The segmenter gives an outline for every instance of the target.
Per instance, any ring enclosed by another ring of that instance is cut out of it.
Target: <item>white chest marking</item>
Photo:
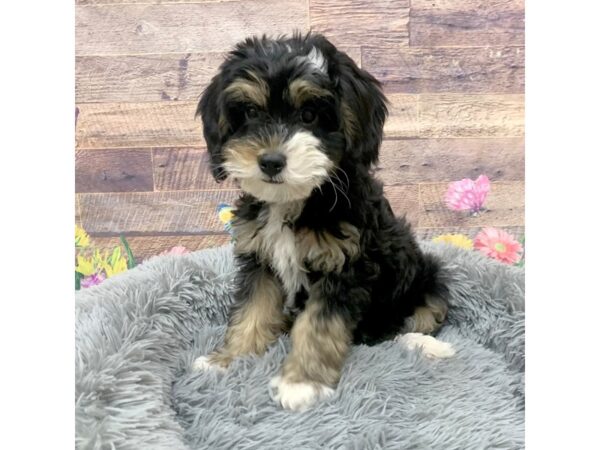
[[[308,282],[306,273],[300,260],[299,253],[297,249],[295,232],[284,223],[289,220],[289,212],[287,208],[272,206],[269,211],[269,216],[265,225],[259,233],[263,250],[268,259],[271,267],[280,278],[287,295],[287,303],[289,306],[293,305],[296,293],[300,290],[303,285],[307,286]]]
[[[308,289],[308,279],[298,249],[296,236],[293,230],[287,224],[293,222],[298,216],[302,209],[302,203],[290,203],[283,205],[274,204],[262,210],[256,221],[243,223],[234,226],[234,235],[237,235],[236,246],[240,252],[256,252],[264,263],[268,264],[280,279],[286,294],[286,303],[287,307],[293,307],[296,294],[303,286]]]

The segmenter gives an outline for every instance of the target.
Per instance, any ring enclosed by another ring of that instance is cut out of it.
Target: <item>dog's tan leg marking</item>
[[[271,381],[271,386],[276,390],[275,398],[284,408],[299,411],[305,410],[316,402],[330,396],[334,393],[333,388],[339,380],[342,368],[351,344],[351,331],[341,316],[334,314],[328,314],[323,311],[322,303],[313,299],[308,300],[305,309],[298,317],[291,331],[292,349],[285,362],[281,374]]]
[[[306,229],[300,230],[297,234],[297,245],[303,262],[309,269],[326,273],[336,272],[340,273],[347,259],[351,261],[355,260],[360,251],[360,233],[356,227],[345,222],[340,223],[340,229],[345,238],[339,238],[325,231],[317,231]]]
[[[439,340],[432,336],[428,336],[440,328],[447,315],[448,308],[445,302],[438,297],[431,296],[427,296],[425,306],[420,306],[416,308],[413,315],[407,318],[400,334],[395,338],[411,349],[421,349],[425,357],[432,358],[447,358],[454,355],[455,351],[451,344]]]
[[[264,353],[269,345],[275,341],[285,326],[285,319],[283,311],[283,296],[282,289],[272,275],[263,272],[256,278],[250,298],[233,311],[225,337],[223,347],[206,357],[199,357],[194,364],[194,369],[203,370],[210,367],[226,368],[235,357],[248,354],[255,354],[260,355]]]
[[[415,310],[414,314],[406,319],[403,327],[400,333],[416,333],[431,334],[437,331],[442,325],[446,317],[448,309],[446,303],[438,297],[428,295],[425,302],[425,306],[418,306]]]

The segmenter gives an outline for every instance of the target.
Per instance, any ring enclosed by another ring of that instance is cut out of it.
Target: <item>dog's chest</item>
[[[236,238],[236,247],[243,252],[251,251],[256,252],[260,259],[269,265],[281,281],[286,295],[286,306],[292,307],[297,292],[303,287],[308,288],[308,279],[301,259],[297,238],[292,226],[293,221],[300,215],[302,204],[285,206],[273,205],[263,209],[256,220],[234,226],[234,234]]]

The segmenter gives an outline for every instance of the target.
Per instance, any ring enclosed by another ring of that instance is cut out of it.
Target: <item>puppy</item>
[[[447,313],[443,285],[438,281],[439,262],[421,252],[404,218],[395,218],[381,184],[372,175],[373,164],[377,162],[387,110],[380,83],[320,34],[277,38],[250,38],[234,47],[203,94],[196,113],[201,116],[214,177],[219,181],[233,176],[243,192],[236,205],[233,227],[235,256],[239,270],[235,299],[222,349],[195,361],[195,369],[226,368],[237,355],[263,354],[282,332],[290,330],[292,348],[279,375],[272,382],[275,398],[285,409],[302,410],[332,394],[352,343],[374,344],[402,333],[436,333]],[[420,335],[411,335],[410,344],[414,346]]]

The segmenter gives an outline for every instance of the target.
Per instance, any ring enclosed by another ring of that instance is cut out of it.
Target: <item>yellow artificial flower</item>
[[[463,234],[445,234],[436,237],[431,241],[438,243],[445,243],[461,248],[469,250],[473,250],[473,241]]]
[[[234,217],[232,208],[224,208],[220,210],[218,214],[220,219],[223,224],[226,224],[230,222]]]
[[[106,261],[107,256],[106,255],[101,255],[99,249],[95,248],[94,251],[92,258],[93,263],[95,268],[100,269],[104,268]]]
[[[110,277],[127,270],[127,261],[125,257],[121,256],[121,251],[120,247],[116,247],[108,258],[105,259],[104,264],[104,268],[107,277]]]
[[[86,258],[81,255],[77,255],[77,263],[75,271],[80,273],[85,276],[91,275],[97,272],[96,270],[96,266],[94,263],[93,258]]]
[[[83,228],[77,225],[75,225],[75,246],[78,248],[84,248],[89,246],[90,242],[90,240],[89,236]]]

